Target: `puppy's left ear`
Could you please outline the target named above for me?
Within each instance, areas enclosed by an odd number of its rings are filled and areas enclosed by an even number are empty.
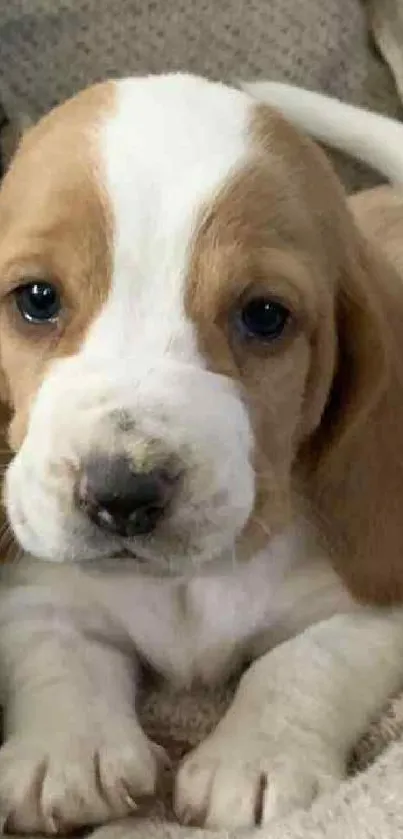
[[[345,456],[347,450],[346,443],[358,434],[362,423],[381,398],[387,387],[393,356],[393,337],[388,317],[388,311],[393,304],[390,293],[394,286],[394,282],[389,283],[388,278],[393,269],[371,246],[362,233],[355,226],[346,237],[335,301],[336,341],[336,358],[335,371],[326,406],[318,429],[311,442],[312,455],[320,469]]]

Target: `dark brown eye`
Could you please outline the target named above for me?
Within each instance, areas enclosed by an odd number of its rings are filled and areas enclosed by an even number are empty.
[[[22,285],[15,290],[14,295],[17,308],[22,317],[28,322],[32,324],[38,324],[53,323],[57,321],[61,308],[61,302],[59,294],[55,286],[48,282],[42,281],[32,281]]]
[[[282,303],[269,298],[257,297],[248,301],[237,314],[237,326],[243,336],[266,342],[270,342],[274,341],[280,337],[291,317],[291,313]]]

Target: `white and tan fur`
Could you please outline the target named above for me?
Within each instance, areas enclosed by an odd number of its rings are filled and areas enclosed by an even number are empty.
[[[245,92],[184,75],[125,80],[96,87],[51,114],[25,137],[0,193],[0,341],[4,402],[11,416],[8,438],[14,454],[5,479],[5,505],[16,539],[31,559],[6,568],[1,602],[0,653],[6,708],[6,741],[0,753],[0,808],[7,826],[15,830],[57,832],[127,814],[144,794],[154,793],[162,750],[147,740],[136,718],[135,699],[142,661],[176,684],[217,683],[248,663],[233,703],[214,733],[182,763],[176,782],[175,807],[180,821],[239,827],[269,822],[341,782],[349,751],[363,728],[403,679],[403,531],[400,514],[403,474],[399,453],[403,416],[398,339],[403,305],[402,276],[379,248],[375,250],[358,226],[365,212],[357,201],[356,222],[325,157],[276,113]],[[169,517],[151,538],[125,541],[98,531],[74,505],[74,483],[81,465],[93,450],[128,455],[137,467],[146,469],[161,457],[178,457],[187,475]],[[295,316],[295,329],[274,352],[237,344],[228,324],[239,299],[255,284],[287,301]],[[19,322],[13,303],[12,288],[31,276],[57,279],[67,300],[65,320],[55,327],[33,328]]]

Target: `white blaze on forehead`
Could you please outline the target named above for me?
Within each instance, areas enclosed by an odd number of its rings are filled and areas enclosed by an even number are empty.
[[[102,128],[101,145],[107,195],[111,209],[114,227],[112,288],[106,304],[90,330],[83,350],[85,355],[125,358],[141,353],[151,357],[173,354],[188,362],[196,355],[191,325],[186,322],[183,306],[188,256],[202,207],[211,199],[246,158],[251,107],[249,98],[242,92],[195,77],[177,75],[123,80],[116,83],[117,106]]]

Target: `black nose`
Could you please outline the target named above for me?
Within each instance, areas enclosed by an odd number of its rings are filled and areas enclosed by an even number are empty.
[[[156,468],[148,472],[137,472],[129,459],[123,456],[118,456],[113,458],[97,457],[88,462],[82,474],[77,487],[76,496],[77,504],[95,524],[104,530],[125,537],[150,534],[155,528],[165,513],[172,496],[176,477],[163,468]]]

